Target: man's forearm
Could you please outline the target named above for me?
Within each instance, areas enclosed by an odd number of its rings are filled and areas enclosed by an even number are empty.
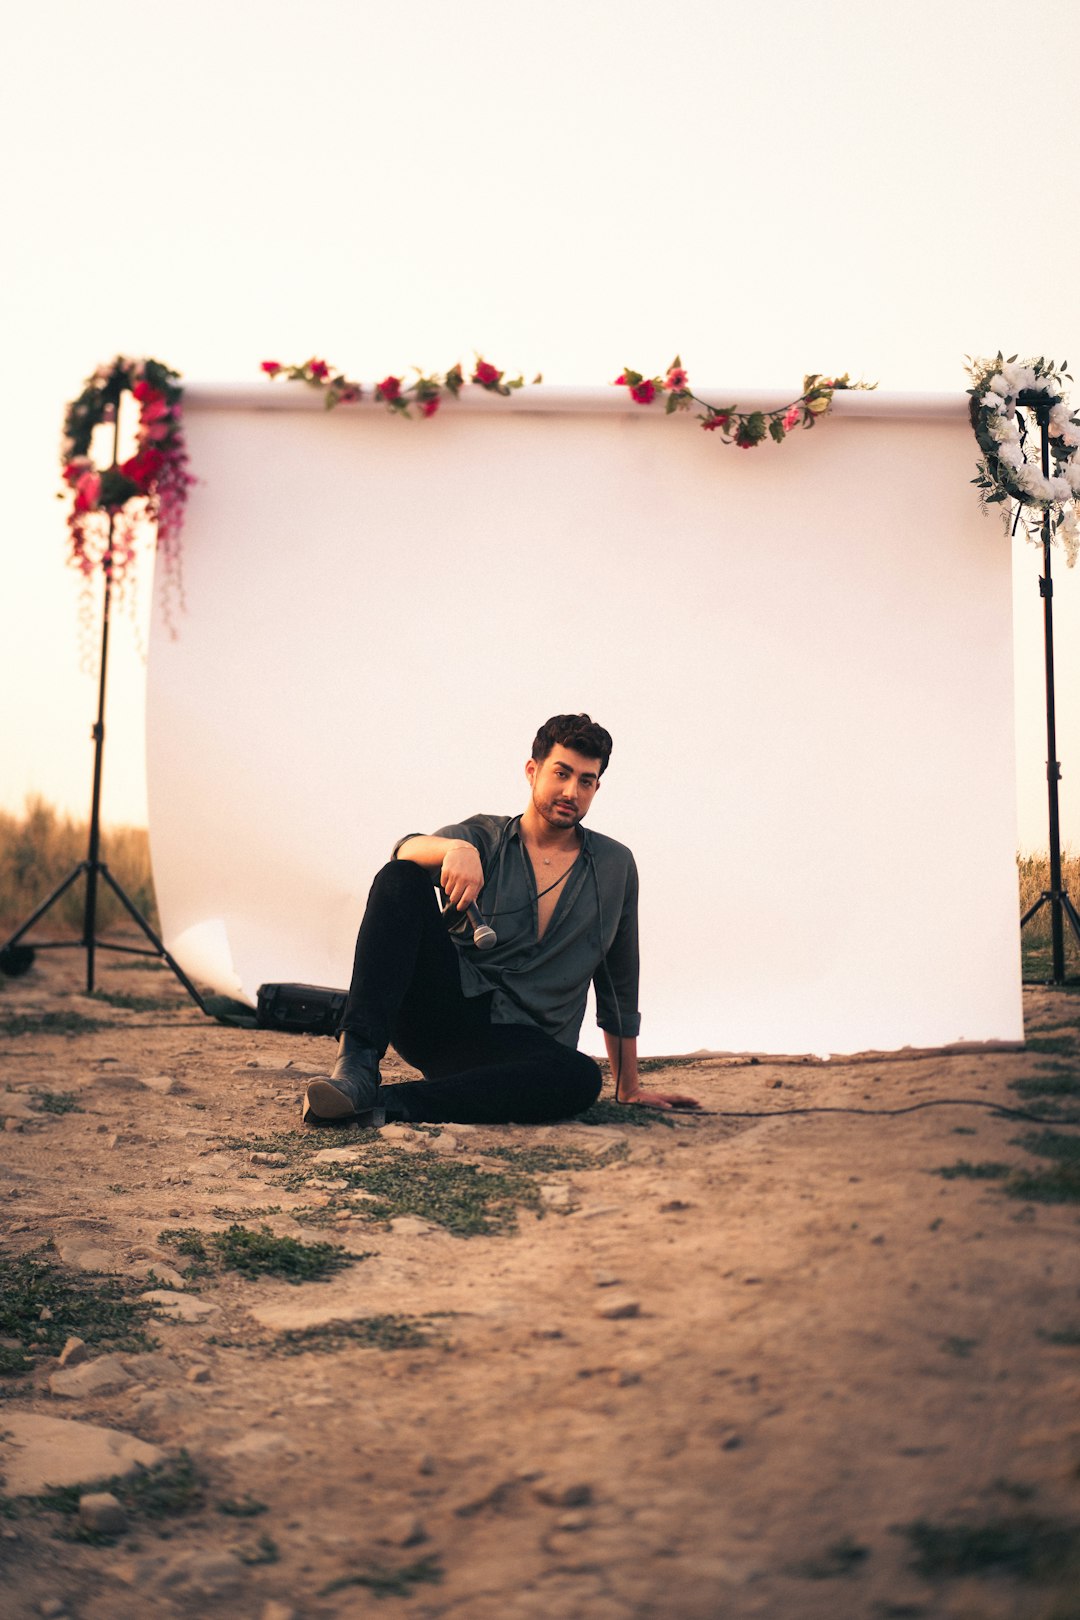
[[[473,848],[462,840],[426,835],[418,835],[406,839],[397,850],[397,859],[408,860],[432,870],[441,869],[447,854],[455,847]]]
[[[615,1082],[617,1100],[629,1101],[639,1089],[637,1038],[621,1036],[603,1030],[605,1044],[613,1078]]]

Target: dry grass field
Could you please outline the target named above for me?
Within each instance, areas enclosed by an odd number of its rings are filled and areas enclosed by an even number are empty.
[[[88,823],[73,821],[40,798],[29,798],[22,816],[0,810],[0,936],[20,925],[87,855]],[[148,835],[144,828],[108,827],[102,831],[101,859],[156,931],[158,925],[150,863]],[[79,931],[82,925],[85,885],[79,880],[67,891],[42,924],[61,936]],[[99,888],[99,926],[106,930],[123,919],[123,909],[104,885]]]

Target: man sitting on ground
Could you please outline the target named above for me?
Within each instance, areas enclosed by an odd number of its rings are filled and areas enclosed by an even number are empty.
[[[475,815],[430,835],[407,835],[373,882],[357,942],[350,991],[341,1023],[338,1060],[330,1078],[314,1078],[307,1087],[303,1118],[311,1124],[338,1123],[381,1108],[388,1119],[461,1123],[544,1122],[582,1113],[599,1097],[602,1076],[596,1061],[576,1049],[590,983],[595,984],[597,1012],[620,1101],[662,1108],[699,1106],[688,1096],[642,1091],[638,1074],[638,878],[633,856],[623,844],[581,827],[611,755],[612,737],[586,714],[554,716],[539,730],[525,769],[531,796],[522,815]],[[381,1087],[378,1063],[390,1044],[424,1079]],[[498,942],[479,950],[468,922],[470,908],[474,922],[492,926]],[[435,883],[447,898],[445,913],[434,902]]]

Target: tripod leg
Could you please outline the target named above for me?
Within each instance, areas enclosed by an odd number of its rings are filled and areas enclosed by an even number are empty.
[[[1077,945],[1080,946],[1080,915],[1068,895],[1063,892],[1061,898],[1062,909],[1072,929]]]
[[[102,877],[112,890],[133,920],[151,942],[155,949],[204,1014],[212,1016],[200,993],[168,951],[163,943],[104,863],[99,863],[99,870]]]
[[[1035,916],[1044,904],[1048,903],[1050,897],[1047,893],[1043,893],[1040,897],[1023,915],[1020,921],[1020,926],[1021,930],[1025,927],[1030,920]]]
[[[79,863],[65,879],[0,948],[4,949],[18,942],[34,925],[62,896],[87,869],[87,863],[84,861]]]

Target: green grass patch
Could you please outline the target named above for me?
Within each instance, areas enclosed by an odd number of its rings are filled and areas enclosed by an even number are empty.
[[[901,1527],[915,1554],[915,1569],[927,1578],[963,1576],[995,1571],[1034,1581],[1052,1578],[1064,1570],[1077,1553],[1077,1526],[1033,1515],[1020,1515],[1010,1518],[996,1518],[977,1523],[935,1524],[922,1519]]]
[[[90,1018],[72,1010],[39,1014],[11,1014],[0,1019],[0,1033],[8,1038],[15,1039],[26,1035],[59,1034],[70,1036],[93,1033],[113,1026],[106,1020]]]
[[[33,1355],[58,1354],[69,1336],[80,1337],[88,1344],[133,1352],[155,1348],[157,1341],[146,1335],[142,1325],[150,1317],[150,1306],[126,1295],[129,1285],[120,1279],[108,1278],[93,1280],[66,1272],[49,1257],[50,1244],[19,1257],[0,1257],[0,1338],[19,1340],[21,1348],[0,1345],[0,1373],[24,1373],[32,1364]]]
[[[31,1094],[34,1100],[32,1106],[41,1112],[57,1115],[72,1113],[82,1113],[83,1109],[79,1106],[76,1093],[67,1092],[55,1092],[33,1089]]]
[[[356,1586],[367,1588],[378,1598],[390,1596],[408,1596],[416,1585],[424,1583],[437,1583],[443,1579],[443,1572],[436,1557],[428,1555],[415,1563],[393,1570],[376,1565],[367,1571],[339,1577],[320,1588],[318,1596],[326,1596]]]
[[[233,1551],[242,1564],[256,1566],[279,1562],[280,1554],[277,1544],[267,1533],[261,1532],[255,1542],[235,1547]]]
[[[1077,1055],[1076,1036],[1048,1035],[1033,1034],[1027,1037],[1025,1044],[1027,1051],[1069,1056]]]
[[[966,1359],[970,1357],[973,1350],[979,1346],[980,1340],[953,1336],[949,1336],[941,1342],[940,1348],[943,1353],[951,1355],[960,1359]]]
[[[305,1244],[294,1238],[275,1236],[265,1225],[257,1232],[234,1222],[224,1233],[203,1233],[193,1228],[164,1229],[159,1235],[159,1242],[175,1247],[177,1252],[195,1262],[187,1269],[195,1273],[225,1270],[234,1271],[250,1279],[275,1275],[293,1283],[324,1280],[363,1257],[351,1255],[340,1246],[324,1242]]]
[[[1009,1176],[1016,1167],[1010,1164],[994,1161],[974,1163],[964,1160],[959,1160],[951,1165],[938,1167],[928,1172],[946,1179],[1000,1180]]]
[[[227,1498],[215,1503],[216,1510],[223,1515],[242,1518],[259,1516],[268,1510],[268,1505],[254,1498],[248,1493],[242,1498]]]
[[[482,1149],[484,1156],[498,1158],[518,1170],[526,1173],[547,1174],[563,1171],[596,1169],[626,1156],[628,1150],[624,1141],[612,1144],[603,1154],[595,1155],[583,1149],[555,1144],[539,1144],[533,1147],[500,1146]]]
[[[1008,1196],[1030,1202],[1054,1204],[1080,1202],[1080,1166],[1060,1164],[1044,1170],[1019,1171],[1006,1182],[1002,1189]]]
[[[385,1351],[426,1348],[432,1344],[430,1327],[417,1319],[401,1315],[389,1314],[348,1321],[326,1323],[304,1329],[287,1330],[273,1347],[282,1354],[293,1355],[309,1352],[335,1352],[353,1345],[375,1348]]]
[[[504,1233],[515,1230],[518,1206],[540,1210],[539,1189],[526,1175],[515,1169],[492,1171],[467,1163],[450,1162],[428,1150],[412,1153],[386,1148],[364,1165],[333,1165],[333,1179],[344,1179],[348,1188],[362,1190],[374,1197],[351,1206],[356,1217],[387,1223],[397,1216],[414,1215],[436,1223],[458,1236]]]
[[[1066,1165],[1080,1166],[1080,1132],[1076,1134],[1056,1131],[1048,1129],[1038,1132],[1031,1132],[1015,1140],[1015,1144],[1036,1156],[1052,1159]]]
[[[666,1111],[635,1104],[622,1104],[602,1098],[575,1119],[575,1123],[591,1126],[600,1125],[626,1125],[638,1127],[646,1127],[658,1123],[673,1129],[674,1123]]]
[[[1037,1337],[1044,1342],[1059,1346],[1075,1347],[1080,1346],[1080,1327],[1067,1327],[1061,1329],[1051,1330],[1037,1329]]]
[[[1010,1083],[1009,1089],[1026,1098],[1038,1097],[1080,1096],[1080,1077],[1067,1073],[1051,1071],[1040,1076],[1022,1078]]]
[[[130,1518],[156,1522],[198,1511],[206,1504],[203,1481],[186,1450],[181,1450],[176,1458],[124,1477],[113,1477],[96,1482],[53,1488],[36,1495],[1,1499],[7,1516],[20,1517],[38,1510],[55,1512],[68,1517],[77,1514],[80,1496],[94,1492],[109,1492],[117,1498]],[[96,1541],[113,1539],[90,1533],[80,1538]]]
[[[790,1567],[790,1573],[809,1579],[822,1580],[837,1578],[851,1574],[863,1564],[869,1555],[869,1549],[857,1543],[850,1537],[845,1537],[831,1545],[818,1557],[803,1561]]]

